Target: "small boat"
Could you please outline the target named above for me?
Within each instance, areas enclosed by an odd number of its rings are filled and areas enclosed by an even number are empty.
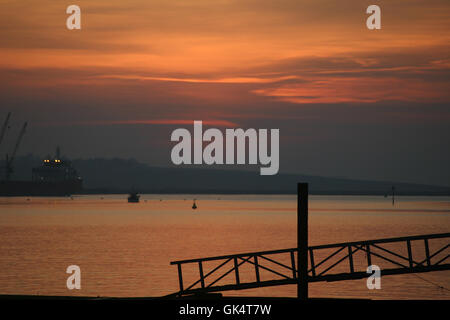
[[[132,192],[132,194],[131,192],[128,198],[128,202],[131,203],[138,203],[140,198],[140,194],[139,196],[136,192]]]
[[[193,210],[197,209],[197,206],[194,198],[194,202],[192,208],[193,209],[195,209]]]

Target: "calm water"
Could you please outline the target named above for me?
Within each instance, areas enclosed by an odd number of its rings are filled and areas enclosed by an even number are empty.
[[[252,196],[214,195],[196,196],[198,209],[192,210],[192,196],[174,195],[143,195],[139,204],[127,204],[125,195],[94,195],[71,198],[0,198],[0,294],[76,295],[97,296],[159,296],[178,291],[177,267],[169,265],[169,261],[235,253],[296,247],[296,196]],[[432,233],[450,232],[450,197],[400,197],[393,208],[389,198],[358,196],[310,196],[310,245]],[[367,290],[365,279],[330,283],[314,283],[310,285],[310,295],[314,297],[356,297],[382,299],[450,299],[450,291],[438,287],[450,288],[450,270],[412,275],[402,275],[382,277],[382,290]],[[266,296],[296,296],[296,286],[290,285],[224,293],[229,295]],[[73,264],[80,266],[82,275],[82,289],[69,291],[66,287],[66,267]],[[242,268],[242,278],[250,277],[253,267]],[[186,280],[194,276],[194,269],[186,272]],[[205,266],[205,273],[214,266]]]

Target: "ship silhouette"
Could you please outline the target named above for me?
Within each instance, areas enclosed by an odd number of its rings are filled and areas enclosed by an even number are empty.
[[[9,174],[5,175],[5,180],[0,181],[0,196],[69,196],[73,194],[80,194],[83,190],[83,181],[70,161],[66,159],[62,159],[60,155],[60,150],[58,147],[54,157],[46,157],[42,162],[40,166],[32,168],[32,181],[15,180],[11,180]],[[7,165],[6,170],[10,173],[12,170],[11,165]]]
[[[128,202],[131,203],[138,203],[140,198],[140,194],[139,196],[137,192],[131,192],[128,197]]]

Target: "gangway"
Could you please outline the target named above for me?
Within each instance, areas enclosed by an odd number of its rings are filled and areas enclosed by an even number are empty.
[[[255,288],[280,285],[297,284],[298,288],[298,296],[303,299],[308,299],[308,282],[328,281],[326,282],[360,279],[369,277],[367,268],[375,264],[380,267],[381,276],[450,270],[449,253],[450,233],[430,234],[339,243],[311,246],[307,246],[307,190],[307,184],[299,184],[298,205],[298,218],[299,224],[298,247],[278,250],[252,252],[184,260],[173,261],[169,264],[177,266],[178,273],[179,291],[168,296],[179,296]],[[193,265],[198,271],[198,279],[190,284],[186,285],[183,276],[183,269]],[[252,280],[243,282],[241,270],[246,265],[252,265]],[[206,265],[215,264],[209,271],[204,270]],[[265,271],[265,278],[261,275]]]

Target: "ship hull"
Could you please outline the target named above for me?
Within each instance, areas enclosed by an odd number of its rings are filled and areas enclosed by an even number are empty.
[[[27,181],[0,181],[0,196],[69,196],[73,194],[77,194],[82,193],[83,188],[81,180],[68,180],[70,181],[49,182]]]

